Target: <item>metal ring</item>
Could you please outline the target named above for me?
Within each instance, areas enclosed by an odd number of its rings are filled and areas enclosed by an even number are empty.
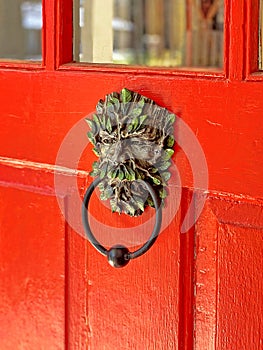
[[[146,243],[141,246],[140,248],[133,252],[129,252],[126,247],[122,247],[127,250],[126,255],[126,260],[134,259],[144,254],[149,250],[156,240],[159,234],[161,226],[162,220],[162,211],[161,207],[154,190],[149,183],[142,180],[136,180],[143,183],[147,188],[153,200],[156,211],[155,222],[154,228],[151,235]],[[91,196],[96,187],[103,179],[96,178],[89,186],[84,197],[82,208],[82,219],[85,232],[89,241],[97,251],[99,251],[102,255],[107,256],[110,251],[100,244],[93,234],[90,228],[88,217],[89,218],[88,206]]]

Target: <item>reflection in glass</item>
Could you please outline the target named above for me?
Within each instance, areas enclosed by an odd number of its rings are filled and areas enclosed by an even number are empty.
[[[9,59],[30,60],[41,60],[41,49],[42,9],[42,4],[41,0],[32,0],[28,1],[18,0],[0,0],[0,59],[3,60]]]
[[[74,59],[78,61],[98,63],[115,63],[153,66],[196,67],[222,67],[223,57],[223,42],[224,0],[97,0],[74,0]]]
[[[259,24],[259,69],[262,70],[263,68],[263,61],[262,63],[263,57],[263,0],[260,0],[260,7]]]

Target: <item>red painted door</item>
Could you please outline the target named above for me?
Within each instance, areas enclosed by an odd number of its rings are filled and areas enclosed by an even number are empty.
[[[43,64],[33,64],[5,60],[0,61],[0,224],[1,322],[0,339],[1,349],[137,349],[258,350],[263,348],[263,272],[263,186],[262,140],[263,76],[257,67],[259,0],[225,0],[225,28],[224,67],[222,71],[142,68],[109,65],[77,64],[72,62],[72,1],[52,0],[43,2]],[[92,179],[88,176],[94,156],[88,144],[79,154],[80,160],[74,164],[76,153],[87,142],[85,126],[78,129],[80,121],[93,111],[98,100],[113,91],[119,91],[124,87],[139,92],[175,113],[190,127],[202,147],[208,167],[209,188],[195,188],[191,167],[184,148],[177,146],[173,160],[182,179],[179,187],[175,174],[169,184],[169,193],[176,195],[178,188],[182,188],[180,207],[149,252],[121,269],[114,269],[69,225],[58,204],[62,207],[64,213],[76,212],[74,197],[83,194]],[[117,219],[99,201],[93,202],[93,211],[98,221],[120,227],[137,225],[132,219]],[[199,202],[206,201],[199,219],[182,235],[180,229],[194,194],[196,212]],[[59,165],[57,157],[66,137],[68,150],[62,154]],[[176,126],[177,138],[182,137],[183,129]],[[149,209],[146,218],[153,214]]]

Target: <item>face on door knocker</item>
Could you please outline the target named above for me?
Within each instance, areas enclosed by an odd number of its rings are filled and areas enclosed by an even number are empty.
[[[104,100],[99,101],[96,108],[97,113],[93,115],[93,119],[87,119],[90,129],[87,136],[94,146],[93,152],[100,158],[93,165],[92,176],[97,177],[87,190],[83,204],[82,215],[85,231],[89,240],[98,251],[107,257],[110,264],[115,267],[123,267],[131,260],[142,255],[153,245],[160,231],[162,216],[162,206],[167,195],[166,186],[170,176],[169,168],[171,164],[170,159],[174,152],[172,148],[174,144],[173,127],[176,115],[169,113],[166,109],[159,106],[152,100],[124,88],[120,93],[114,92],[106,96]],[[148,241],[136,251],[130,252],[126,247],[118,245],[108,250],[97,241],[90,228],[88,218],[88,204],[92,193],[97,185],[101,191],[101,200],[109,200],[112,212],[122,213],[132,216],[140,216],[148,205],[156,209],[155,227]]]

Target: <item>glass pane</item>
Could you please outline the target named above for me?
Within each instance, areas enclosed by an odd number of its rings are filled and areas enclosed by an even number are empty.
[[[9,59],[30,60],[41,60],[42,52],[41,54],[42,48],[41,40],[42,34],[42,2],[38,0],[22,1],[24,0],[14,0],[10,1],[4,0],[0,0],[0,59],[3,60]]]
[[[114,63],[153,66],[187,67],[210,67],[221,68],[223,63],[223,35],[224,13],[224,0],[99,0],[74,0],[74,61],[101,63]]]
[[[263,0],[260,0],[260,8],[259,25],[259,69],[262,70],[263,70],[263,36]]]

